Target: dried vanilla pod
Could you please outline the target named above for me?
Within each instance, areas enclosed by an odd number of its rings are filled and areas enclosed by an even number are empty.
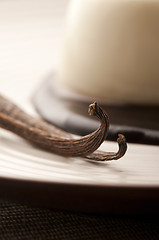
[[[123,156],[124,156],[127,150],[127,145],[126,140],[124,135],[120,134],[118,134],[117,143],[118,141],[119,150],[116,152],[108,152],[100,151],[98,150],[91,154],[84,157],[90,160],[99,161],[106,161],[117,160],[121,158]]]
[[[10,101],[4,97],[0,95],[0,127],[9,130],[42,148],[49,150],[57,154],[68,157],[84,157],[91,160],[100,161],[116,160],[123,156],[127,150],[127,146],[125,138],[122,134],[119,134],[119,138],[117,140],[119,147],[118,153],[109,153],[98,151],[96,151],[101,144],[106,138],[108,134],[109,126],[109,120],[108,116],[96,102],[89,105],[88,111],[89,115],[93,115],[99,118],[101,123],[99,128],[93,132],[85,136],[75,139],[71,134],[64,131],[40,119],[33,118],[33,117],[26,113],[21,109]]]
[[[57,154],[68,157],[84,156],[89,154],[95,151],[99,147],[106,137],[108,133],[109,121],[107,114],[95,103],[89,106],[89,114],[94,115],[98,117],[101,123],[99,128],[92,133],[77,139],[65,137],[65,134],[58,135],[59,130],[54,126],[50,132],[49,129],[49,125],[45,126],[45,124],[40,122],[40,120],[36,120],[27,114],[18,107],[6,99],[5,100],[1,95],[0,100],[0,127],[5,128],[3,129],[9,130],[31,142],[45,149],[47,149]],[[5,106],[3,105],[5,101]]]

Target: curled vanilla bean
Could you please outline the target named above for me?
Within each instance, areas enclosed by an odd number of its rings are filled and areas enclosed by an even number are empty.
[[[127,146],[125,138],[121,133],[117,140],[119,147],[118,152],[106,152],[98,151],[94,152],[106,138],[108,133],[109,125],[109,119],[106,113],[100,108],[96,102],[90,105],[88,111],[89,115],[94,115],[98,117],[101,123],[100,127],[92,133],[78,139],[74,139],[71,134],[60,129],[51,124],[47,123],[43,120],[34,118],[25,112],[6,98],[0,95],[0,127],[11,131],[20,136],[41,147],[49,150],[60,155],[74,157],[72,156],[84,157],[90,160],[101,161],[105,161],[116,160],[122,157],[125,153],[127,149]]]
[[[117,143],[118,141],[119,150],[116,152],[106,152],[100,151],[98,150],[91,154],[84,157],[90,160],[99,161],[106,161],[117,160],[121,158],[123,156],[124,156],[127,150],[127,147],[126,140],[124,136],[125,135],[119,134],[118,133]]]
[[[90,105],[88,111],[90,115],[93,115],[98,117],[101,123],[99,128],[92,133],[77,139],[67,138],[63,132],[55,127],[51,127],[45,123],[39,121],[41,120],[36,120],[27,114],[14,104],[13,104],[2,96],[0,96],[0,127],[5,128],[3,129],[9,130],[20,136],[37,145],[45,149],[47,149],[55,153],[60,155],[69,157],[69,156],[73,157],[78,156],[84,156],[88,155],[92,153],[97,149],[105,139],[108,133],[109,125],[109,119],[107,115],[96,102]]]

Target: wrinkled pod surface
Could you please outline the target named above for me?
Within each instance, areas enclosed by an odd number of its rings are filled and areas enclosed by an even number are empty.
[[[39,120],[36,120],[27,114],[25,112],[5,98],[1,96],[0,99],[0,127],[13,132],[18,135],[35,144],[45,149],[47,149],[57,154],[68,157],[85,156],[89,154],[94,152],[99,147],[106,137],[108,133],[109,123],[109,119],[107,115],[96,102],[90,105],[88,110],[89,114],[98,117],[101,123],[98,129],[91,133],[85,136],[81,137],[77,139],[72,138],[68,138],[66,133],[55,127],[50,127],[50,125]]]

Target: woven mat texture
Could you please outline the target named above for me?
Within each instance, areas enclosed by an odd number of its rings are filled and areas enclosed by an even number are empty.
[[[147,217],[131,216],[113,216],[99,215],[80,213],[75,213],[59,211],[55,211],[47,209],[44,209],[33,207],[19,203],[8,201],[0,200],[0,239],[4,240],[8,239],[15,240],[19,239],[30,240],[34,239],[37,240],[60,239],[68,240],[76,240],[81,239],[85,240],[96,239],[109,239],[107,240],[116,239],[118,240],[123,239],[128,239],[142,240],[153,239],[159,240],[159,218],[151,216]]]

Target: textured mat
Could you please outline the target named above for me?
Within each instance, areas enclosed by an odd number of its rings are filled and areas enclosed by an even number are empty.
[[[46,209],[42,209],[20,204],[18,203],[0,200],[0,238],[5,240],[10,239],[15,240],[19,239],[30,240],[35,239],[33,240],[63,239],[76,240],[81,239],[85,240],[96,239],[116,239],[120,240],[120,239],[151,240],[159,240],[159,219],[152,217],[126,216],[122,217],[118,216],[94,215],[90,214],[76,213],[57,211],[54,211]]]

